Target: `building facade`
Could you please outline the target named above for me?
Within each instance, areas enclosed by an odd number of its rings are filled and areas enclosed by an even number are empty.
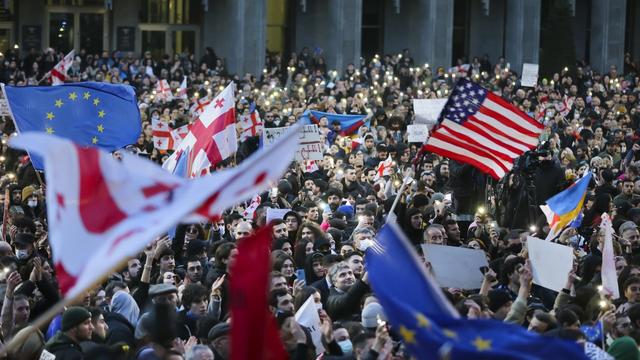
[[[85,49],[89,52],[114,51],[140,53],[149,50],[156,59],[165,54],[194,53],[199,58],[209,46],[225,60],[229,71],[236,73],[250,72],[258,73],[263,69],[266,52],[289,53],[307,47],[313,52],[322,54],[330,68],[343,68],[349,63],[357,63],[361,56],[369,57],[375,54],[396,53],[407,47],[417,63],[428,63],[434,66],[451,66],[460,58],[487,55],[493,61],[503,55],[514,69],[520,69],[523,62],[538,63],[542,47],[541,34],[548,23],[550,9],[555,2],[562,1],[571,11],[567,20],[573,33],[572,42],[565,45],[573,47],[577,59],[584,60],[598,70],[606,70],[611,65],[622,66],[625,53],[630,53],[636,60],[640,55],[640,0],[5,0],[0,11],[0,52],[16,46],[24,53],[32,49],[41,50],[50,47],[63,51]]]

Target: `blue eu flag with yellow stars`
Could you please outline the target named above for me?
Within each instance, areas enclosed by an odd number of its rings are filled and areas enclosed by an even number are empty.
[[[462,319],[457,313],[427,272],[425,266],[418,258],[410,243],[395,224],[390,224],[384,226],[378,235],[376,244],[366,250],[366,262],[370,283],[383,308],[393,328],[407,346],[407,350],[419,359],[586,359],[583,348],[576,343],[551,337],[544,337],[528,331],[524,327],[493,320],[476,320]]]
[[[127,145],[136,143],[141,131],[141,121],[134,90],[131,86],[103,83],[86,82],[52,86],[21,87],[5,86],[4,91],[17,128],[19,132],[36,131],[66,138],[82,146],[96,146],[109,151],[114,151]],[[43,170],[43,163],[40,157],[32,155],[31,159],[35,169]]]

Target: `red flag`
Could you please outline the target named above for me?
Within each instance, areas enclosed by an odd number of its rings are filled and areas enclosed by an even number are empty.
[[[71,50],[60,62],[58,62],[50,72],[51,77],[52,85],[60,85],[64,83],[67,79],[67,72],[72,65],[75,54],[75,50]]]
[[[232,327],[231,328],[231,360],[253,360],[268,359],[272,360],[287,359],[288,356],[280,339],[279,332],[275,320],[268,310],[268,304],[267,295],[269,286],[271,227],[263,227],[254,235],[239,242],[238,247],[238,255],[230,270],[230,286]]]

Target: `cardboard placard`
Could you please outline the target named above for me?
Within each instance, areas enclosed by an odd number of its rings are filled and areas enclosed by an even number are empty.
[[[448,99],[414,99],[413,104],[415,116],[414,124],[427,124],[430,130],[437,122],[440,114],[446,103]]]
[[[407,126],[408,138],[408,143],[422,143],[426,141],[429,135],[429,130],[428,125],[424,124],[413,124]]]
[[[450,287],[464,289],[480,289],[483,279],[483,275],[480,270],[481,267],[489,265],[484,251],[466,248],[429,244],[422,244],[423,252],[425,256],[425,260],[431,263],[433,274],[436,280],[441,287]]]
[[[538,77],[539,65],[537,64],[523,63],[522,75],[521,80],[521,85],[525,87],[535,87],[538,81]]]
[[[300,141],[298,150],[295,155],[295,161],[314,160],[323,160],[323,151],[324,147],[322,143],[319,129],[317,125],[305,125],[300,133]],[[263,136],[265,148],[273,143],[287,131],[287,127],[280,127],[276,128],[264,128]]]

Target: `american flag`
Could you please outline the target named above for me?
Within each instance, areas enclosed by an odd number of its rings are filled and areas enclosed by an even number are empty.
[[[538,138],[544,127],[524,113],[501,98],[478,85],[466,79],[459,79],[440,115],[439,120],[430,137],[423,147],[422,151],[429,151],[448,158],[472,165],[495,178],[500,179],[513,168],[513,159],[536,147],[538,143]]]

